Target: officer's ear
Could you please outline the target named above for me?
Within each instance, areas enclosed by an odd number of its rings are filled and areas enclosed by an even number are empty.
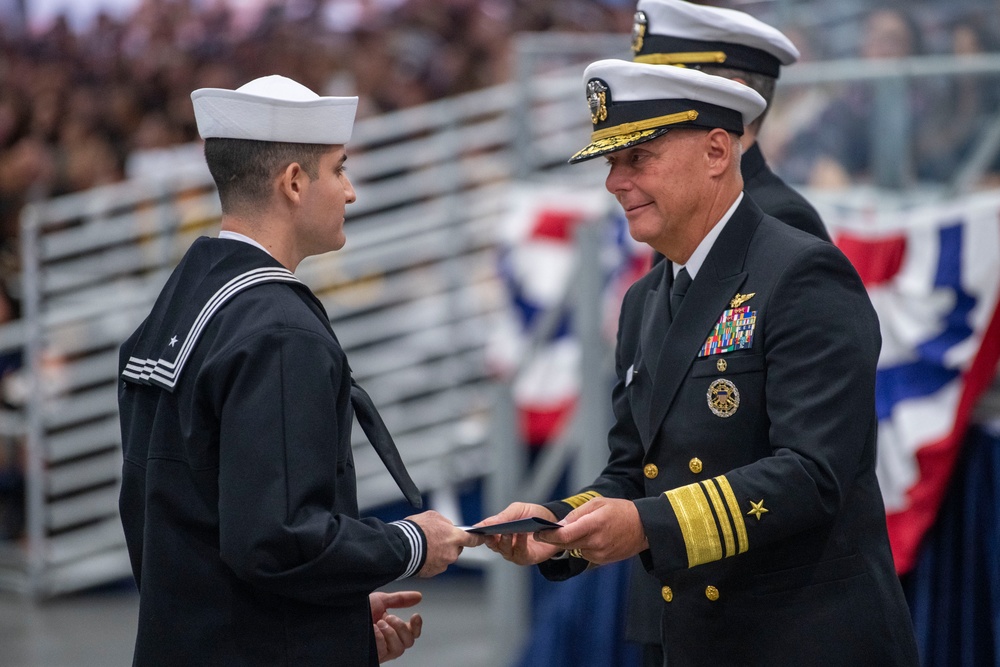
[[[705,142],[705,154],[709,175],[713,177],[721,176],[729,169],[733,159],[734,143],[728,131],[720,128],[714,128],[708,132]]]

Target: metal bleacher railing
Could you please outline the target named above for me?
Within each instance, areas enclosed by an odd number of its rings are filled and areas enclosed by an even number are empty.
[[[378,404],[419,487],[426,491],[447,490],[466,480],[487,477],[487,510],[500,510],[510,499],[544,500],[567,464],[575,461],[573,480],[590,480],[606,455],[608,343],[595,333],[599,317],[584,307],[597,301],[601,287],[592,270],[598,243],[585,225],[579,240],[578,272],[564,298],[580,320],[585,381],[573,426],[538,459],[530,474],[525,471],[510,391],[488,370],[483,349],[506,298],[496,272],[496,233],[509,211],[510,192],[519,183],[551,180],[585,189],[603,189],[603,169],[599,161],[564,170],[565,160],[589,133],[589,121],[580,83],[581,63],[600,57],[621,56],[627,37],[544,35],[519,40],[516,82],[357,123],[349,165],[359,200],[349,208],[345,250],[305,261],[297,273],[322,299],[358,378]],[[26,538],[19,543],[0,544],[0,587],[42,598],[130,576],[116,507],[121,460],[116,404],[117,347],[141,320],[171,269],[196,236],[216,233],[220,209],[211,179],[200,164],[189,169],[32,204],[23,215],[23,320],[0,329],[0,352],[24,348],[21,406],[0,412],[0,437],[24,441],[27,488]],[[907,81],[928,74],[1000,73],[1000,57],[988,56],[972,61],[915,59],[871,69],[854,63],[803,64],[789,70],[783,86],[863,79]],[[510,647],[526,629],[527,581],[523,569],[491,566],[495,631]],[[360,506],[370,508],[398,499],[398,493],[369,446],[357,446],[356,457]],[[1000,143],[1000,121],[986,127],[983,144],[943,196],[966,188]],[[467,549],[467,562],[490,565],[493,557]]]

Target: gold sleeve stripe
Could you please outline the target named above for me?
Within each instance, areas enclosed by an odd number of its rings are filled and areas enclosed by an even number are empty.
[[[604,139],[662,127],[668,125],[696,120],[699,114],[695,109],[647,119],[639,121],[625,123],[592,132],[590,141],[594,142]]]
[[[601,496],[601,494],[595,491],[587,491],[565,499],[562,501],[570,505],[574,510],[590,500]]]
[[[714,52],[689,52],[667,53],[659,53],[643,55],[634,57],[634,62],[659,65],[671,65],[691,63],[724,63],[727,58],[726,53],[719,51]]]
[[[729,510],[729,514],[735,529],[739,546],[738,553],[742,554],[748,550],[748,538],[745,524],[739,504],[731,487],[725,476],[719,476],[714,479],[721,489]]]
[[[720,560],[723,556],[719,533],[710,503],[702,487],[698,482],[671,490],[665,493],[677,517],[686,548],[689,567]]]
[[[709,480],[701,482],[712,504],[721,529],[725,545],[725,557],[730,557],[736,554],[736,545],[731,522],[718,490],[715,485]]]

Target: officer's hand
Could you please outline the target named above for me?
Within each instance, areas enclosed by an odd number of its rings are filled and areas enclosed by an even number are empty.
[[[648,548],[648,543],[637,509],[632,501],[599,497],[587,502],[574,510],[562,520],[563,528],[544,531],[536,534],[538,540],[555,548],[569,550],[571,554],[598,564],[605,564],[629,558]]]
[[[423,530],[427,543],[427,553],[424,565],[416,575],[420,577],[432,577],[444,571],[450,564],[455,562],[464,547],[473,547],[478,546],[484,542],[484,538],[467,532],[454,526],[449,520],[437,512],[432,510],[406,518],[417,524]]]
[[[486,536],[486,545],[492,550],[499,553],[507,560],[520,565],[536,564],[547,560],[562,550],[536,541],[531,534],[512,534],[510,535]],[[476,526],[486,526],[526,518],[535,517],[556,521],[555,515],[545,507],[536,504],[515,502],[498,514],[483,520]]]
[[[404,651],[412,646],[421,633],[422,627],[422,619],[419,614],[414,614],[409,621],[405,622],[398,617],[387,613],[388,609],[412,607],[421,601],[422,595],[416,591],[402,591],[391,593],[375,592],[369,595],[373,626],[380,663],[395,659],[402,655]]]

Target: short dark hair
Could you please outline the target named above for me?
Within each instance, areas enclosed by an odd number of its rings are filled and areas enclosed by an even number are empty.
[[[705,65],[698,68],[705,73],[729,79],[739,78],[746,82],[746,85],[761,95],[766,103],[765,109],[748,127],[753,131],[758,132],[770,108],[775,92],[777,79],[761,73],[712,65]]]
[[[204,152],[207,165],[218,189],[223,212],[234,213],[264,204],[268,199],[271,181],[293,162],[297,162],[311,179],[318,178],[318,160],[333,147],[325,144],[307,144],[224,138],[210,138],[205,141]]]

